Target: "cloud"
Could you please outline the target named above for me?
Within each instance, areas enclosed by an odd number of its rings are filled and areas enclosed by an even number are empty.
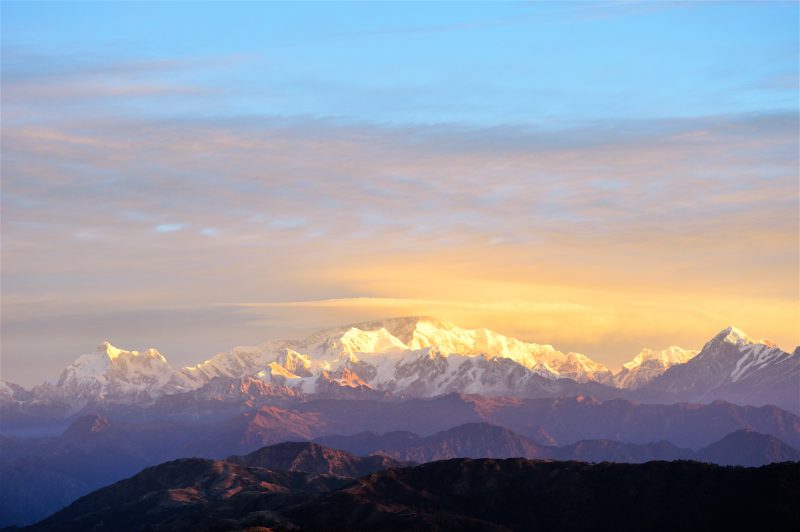
[[[358,297],[303,301],[225,304],[221,308],[238,311],[251,326],[274,331],[281,335],[303,323],[313,322],[317,327],[334,326],[385,317],[413,315],[432,315],[447,319],[467,328],[487,327],[515,337],[538,343],[551,343],[560,349],[581,352],[615,367],[632,358],[642,347],[663,348],[674,345],[698,349],[731,319],[734,323],[748,320],[753,330],[766,330],[769,320],[782,320],[783,315],[797,311],[795,302],[742,297],[736,295],[720,296],[701,305],[687,304],[684,294],[660,296],[655,300],[640,299],[630,294],[614,294],[601,291],[565,289],[557,290],[542,286],[515,284],[512,291],[519,299],[502,299],[510,294],[495,283],[487,287],[484,280],[459,285],[464,291],[461,300],[457,296],[446,299]],[[743,318],[748,312],[746,304],[761,308],[762,316],[756,320]],[[565,296],[582,303],[558,301],[537,301],[529,298]],[[788,342],[778,342],[787,350],[793,346],[790,338]]]
[[[36,83],[40,85],[74,80],[126,78],[163,75],[174,76],[181,73],[206,70],[210,68],[225,68],[254,60],[257,56],[242,54],[216,55],[162,58],[122,57],[113,52],[106,52],[95,49],[73,49],[69,51],[41,50],[4,43],[3,65],[4,69],[3,83],[13,85],[20,83]]]
[[[519,312],[553,313],[557,314],[581,312],[591,312],[596,310],[589,306],[562,302],[516,301],[483,302],[402,298],[368,297],[352,297],[346,298],[298,301],[249,303],[235,303],[223,306],[245,309],[298,308],[393,308],[421,309],[452,308],[483,312],[513,309]]]
[[[163,308],[229,310],[226,302],[252,302],[225,320],[242,319],[251,338],[305,327],[400,314],[439,314],[465,326],[487,326],[528,339],[603,357],[610,366],[646,346],[663,347],[668,341],[694,347],[729,322],[785,345],[796,343],[798,239],[798,119],[795,111],[649,120],[610,120],[572,125],[386,124],[297,116],[180,113],[170,105],[151,110],[147,101],[211,98],[208,85],[194,83],[182,65],[167,63],[85,66],[86,79],[42,64],[3,80],[2,174],[3,322],[43,317],[54,323],[80,308],[88,317]],[[32,83],[41,92],[27,95],[22,89]]]
[[[125,112],[135,115],[146,109],[148,113],[156,112],[158,102],[169,102],[167,109],[184,109],[188,106],[202,105],[222,97],[226,90],[207,81],[208,69],[216,71],[233,70],[257,59],[253,56],[237,55],[176,58],[129,58],[115,56],[109,52],[75,49],[69,52],[55,51],[44,52],[28,48],[21,48],[4,42],[3,57],[2,99],[5,121],[35,123],[50,122],[56,117],[97,117]]]
[[[208,234],[182,232],[181,246],[162,251],[165,266],[178,252],[215,262],[215,252],[277,265],[297,260],[295,271],[322,269],[348,277],[347,270],[365,273],[360,265],[436,260],[448,255],[474,264],[476,270],[498,272],[508,262],[515,278],[539,274],[581,283],[600,278],[605,283],[686,285],[685,272],[691,268],[715,273],[691,278],[696,285],[736,283],[738,290],[784,292],[792,285],[796,238],[796,117],[788,113],[655,121],[624,121],[549,132],[516,126],[481,128],[457,126],[391,127],[308,119],[256,118],[208,120],[116,119],[4,127],[4,250],[29,249],[22,257],[63,252],[63,265],[81,262],[64,243],[77,234],[91,234],[96,245],[126,242],[129,249],[142,251],[158,245],[147,240],[153,226],[212,228],[226,237],[209,249]],[[778,275],[756,283],[750,277],[764,267]],[[742,256],[742,239],[747,239],[748,254]]]
[[[167,223],[165,224],[160,224],[155,226],[154,228],[156,232],[164,233],[175,232],[182,230],[185,226],[184,224],[176,223]]]

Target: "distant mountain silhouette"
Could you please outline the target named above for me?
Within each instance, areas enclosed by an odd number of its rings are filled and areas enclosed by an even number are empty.
[[[413,441],[407,446],[397,449],[378,449],[373,452],[403,460],[408,460],[420,463],[446,459],[467,457],[474,458],[506,458],[510,457],[551,458],[553,455],[549,448],[538,445],[532,441],[508,429],[485,423],[469,423]]]
[[[793,448],[775,437],[758,433],[750,429],[745,429],[729,434],[718,441],[700,450],[696,455],[696,459],[716,464],[725,465],[759,466],[774,462],[795,461],[800,461],[800,450]]]
[[[421,463],[452,458],[512,458],[547,459],[598,462],[640,463],[657,460],[696,460],[723,465],[758,466],[776,462],[800,460],[800,451],[772,436],[764,435],[747,428],[730,434],[719,441],[697,451],[678,447],[667,441],[642,444],[635,444],[609,440],[584,440],[565,446],[551,446],[539,445],[527,438],[508,429],[484,423],[469,423],[426,437],[406,434],[402,440],[398,440],[393,432],[385,440],[379,435],[370,433],[345,437],[330,437],[329,441],[339,441],[351,447],[361,447],[368,452]],[[388,443],[393,441],[396,447],[391,448]]]
[[[340,449],[359,455],[365,455],[370,454],[379,449],[389,449],[402,448],[408,446],[421,439],[419,435],[409,431],[394,431],[381,434],[374,432],[367,431],[349,435],[340,435],[334,434],[315,438],[315,442],[331,448]]]
[[[321,445],[309,442],[287,442],[279,444],[268,446],[243,456],[230,456],[225,461],[249,467],[261,467],[270,469],[335,475],[355,478],[377,471],[393,467],[401,467],[410,465],[385,456],[369,456],[359,457],[345,451],[332,449]]]
[[[644,444],[634,444],[608,440],[583,440],[573,444],[553,449],[553,457],[564,460],[572,460],[592,462],[599,462],[642,463],[657,460],[683,460],[694,459],[695,455],[691,450],[680,448],[666,441]]]

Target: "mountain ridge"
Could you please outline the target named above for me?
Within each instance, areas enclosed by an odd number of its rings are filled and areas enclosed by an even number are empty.
[[[790,529],[800,524],[800,516],[794,495],[799,487],[798,464],[783,463],[757,468],[728,468],[688,461],[625,464],[543,461],[522,459],[460,459],[438,461],[412,467],[385,469],[344,484],[337,478],[297,472],[283,472],[200,459],[181,459],[149,468],[132,477],[92,493],[24,531],[75,531],[109,529],[123,531],[155,528],[159,530],[326,529],[333,523],[342,529],[397,530],[417,529],[446,530],[609,530],[706,530],[712,527]],[[611,486],[625,486],[629,489],[607,489]]]
[[[502,458],[519,457],[555,460],[610,461],[635,463],[653,460],[697,459],[744,465],[754,465],[797,458],[798,452],[783,440],[799,445],[798,428],[787,431],[794,418],[782,417],[758,430],[780,435],[749,433],[747,446],[728,442],[742,430],[767,417],[763,411],[733,411],[730,422],[723,424],[710,440],[696,440],[696,427],[709,425],[707,418],[720,419],[726,410],[715,408],[696,421],[661,410],[652,413],[655,418],[664,420],[665,427],[684,426],[684,435],[680,431],[648,429],[638,435],[612,419],[602,430],[583,426],[586,419],[606,420],[602,405],[584,401],[555,405],[557,418],[574,418],[582,432],[560,428],[564,421],[550,425],[544,416],[545,427],[564,440],[557,444],[546,430],[532,428],[509,412],[494,417],[491,421],[469,421],[459,425],[453,410],[417,400],[407,408],[387,413],[413,412],[439,418],[446,428],[424,437],[410,431],[336,436],[326,424],[314,426],[326,415],[318,408],[306,415],[271,408],[252,415],[218,423],[180,424],[174,419],[134,425],[95,415],[78,419],[57,438],[26,439],[0,438],[0,525],[30,522],[43,517],[88,492],[130,476],[151,465],[188,456],[219,461],[223,459],[241,466],[353,477],[386,468],[405,466],[407,461],[425,461],[456,458]],[[334,401],[342,406],[341,417],[365,417],[354,408],[360,401]],[[519,411],[519,418],[539,420],[542,416],[534,407]],[[621,416],[645,425],[652,424],[633,412],[620,412]],[[366,419],[348,425],[354,427],[365,426]],[[613,401],[609,410],[620,411]],[[332,419],[336,428],[347,427]],[[314,437],[322,431],[330,436]],[[661,441],[666,438],[680,445]],[[388,414],[380,408],[377,415]]]
[[[797,349],[792,353],[783,351],[772,342],[754,339],[732,325],[719,333],[704,345],[700,352],[685,363],[671,366],[639,389],[645,393],[669,394],[687,401],[704,402],[722,398],[742,404],[760,405],[770,402],[784,406],[789,405],[796,412],[800,407],[800,357]]]
[[[485,329],[462,329],[447,321],[412,316],[325,329],[300,340],[281,340],[224,351],[194,366],[174,369],[163,355],[152,348],[140,352],[120,349],[105,341],[95,353],[82,355],[64,370],[56,384],[37,385],[30,391],[9,383],[0,383],[0,406],[5,410],[41,409],[50,403],[64,412],[77,412],[87,404],[95,401],[150,405],[163,397],[199,390],[219,379],[257,379],[268,385],[271,397],[299,398],[311,395],[346,398],[431,397],[452,392],[515,397],[552,397],[578,395],[617,396],[652,402],[730,400],[745,404],[776,404],[800,413],[800,394],[796,393],[795,378],[800,378],[800,355],[785,352],[770,342],[754,339],[732,326],[720,331],[699,352],[674,346],[661,350],[644,349],[616,374],[582,354],[557,351],[552,345],[528,343]]]

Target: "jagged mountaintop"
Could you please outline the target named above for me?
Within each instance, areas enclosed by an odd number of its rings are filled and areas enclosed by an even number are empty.
[[[672,346],[662,350],[654,350],[645,348],[632,360],[624,364],[622,368],[615,376],[615,383],[619,388],[634,389],[642,387],[656,377],[662,374],[668,368],[673,365],[686,363],[699,352],[695,350],[689,350],[676,346]]]
[[[227,379],[228,385],[217,388],[216,397],[235,387],[235,379],[254,379],[270,385],[270,391],[259,396],[322,394],[328,397],[379,398],[388,395],[428,397],[454,392],[501,396],[534,397],[606,394],[615,387],[668,397],[676,395],[683,400],[703,400],[712,397],[698,394],[682,397],[683,390],[702,385],[717,390],[723,380],[752,382],[749,375],[762,375],[763,370],[788,359],[792,370],[800,357],[787,354],[768,341],[756,341],[734,326],[726,328],[709,341],[700,353],[674,346],[661,350],[644,349],[615,376],[604,366],[581,354],[559,351],[550,345],[526,342],[486,329],[464,329],[444,320],[428,317],[410,317],[360,323],[323,330],[300,340],[277,340],[223,352],[197,365],[174,369],[156,349],[137,351],[120,349],[105,341],[96,352],[80,356],[63,371],[56,385],[34,388],[31,396],[40,401],[54,397],[82,401],[151,402],[164,395],[201,389],[216,379]],[[0,399],[6,403],[27,396],[6,383],[0,391]],[[664,385],[673,369],[681,375],[679,382]]]
[[[117,348],[106,341],[98,347],[94,353],[81,355],[61,373],[56,385],[59,389],[69,391],[78,396],[112,397],[146,395],[159,395],[171,389],[180,389],[180,383],[175,371],[158,351],[152,348],[142,351],[131,351]]]
[[[641,389],[648,392],[666,392],[687,401],[705,402],[723,397],[732,402],[755,405],[774,404],[795,411],[800,410],[800,395],[797,384],[800,380],[800,356],[782,350],[772,342],[765,340],[756,340],[733,326],[724,329],[706,343],[698,354],[683,364],[673,365]]]
[[[449,322],[429,317],[409,317],[362,323],[327,329],[301,340],[278,340],[221,353],[197,365],[175,370],[157,350],[131,351],[117,348],[106,342],[94,353],[81,356],[64,371],[56,387],[83,396],[111,397],[136,394],[154,397],[160,394],[195,389],[218,377],[229,378],[255,377],[273,384],[295,388],[304,393],[315,393],[321,389],[330,390],[330,384],[340,388],[361,388],[416,395],[435,395],[449,391],[467,390],[476,393],[515,393],[506,383],[516,381],[521,387],[538,379],[554,380],[566,378],[581,382],[595,381],[611,383],[612,376],[607,368],[579,353],[562,353],[551,346],[525,342],[485,329],[463,329]]]

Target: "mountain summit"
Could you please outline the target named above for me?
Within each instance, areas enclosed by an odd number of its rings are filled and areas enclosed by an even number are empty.
[[[797,385],[800,380],[800,357],[784,351],[771,342],[763,340],[755,340],[742,331],[734,327],[727,327],[707,342],[699,353],[685,363],[672,366],[642,389],[653,392],[666,392],[686,401],[706,402],[720,398],[742,404],[762,405],[770,403],[796,410],[800,401],[800,390]]]
[[[60,390],[78,397],[116,399],[144,396],[156,396],[171,390],[180,389],[182,381],[165,358],[156,350],[151,348],[144,351],[130,351],[117,348],[106,341],[98,347],[94,353],[81,355],[62,372],[56,386]]]
[[[708,402],[717,399],[756,405],[774,404],[800,412],[797,383],[800,379],[799,356],[790,354],[767,341],[755,340],[734,326],[721,330],[698,352],[674,346],[659,351],[644,349],[615,376],[605,366],[579,353],[559,351],[551,345],[526,342],[484,328],[465,329],[443,320],[427,317],[405,317],[328,328],[300,340],[274,340],[255,346],[233,348],[194,366],[174,369],[157,350],[132,351],[118,348],[105,341],[94,353],[81,355],[63,371],[56,385],[42,385],[28,392],[5,383],[0,391],[0,401],[25,411],[23,403],[60,401],[66,410],[78,411],[84,403],[96,400],[129,403],[151,403],[162,396],[198,390],[199,396],[219,397],[227,389],[245,389],[235,382],[241,379],[264,384],[263,394],[299,397],[307,393],[330,398],[380,398],[388,396],[430,397],[451,393],[462,393],[514,397],[554,397],[591,395],[603,398],[630,397],[650,402],[679,401]]]
[[[755,340],[749,336],[743,331],[731,325],[719,332],[711,341],[719,343],[723,342],[735,345],[742,346],[757,343],[760,341]],[[763,343],[769,343],[768,341]]]
[[[553,381],[564,378],[582,382],[612,383],[612,374],[606,367],[579,353],[562,353],[551,346],[525,342],[485,329],[463,329],[449,322],[429,317],[408,317],[361,323],[323,330],[302,340],[273,341],[254,347],[244,347],[216,355],[204,363],[182,370],[190,381],[201,383],[217,376],[234,377],[257,374],[264,379],[299,387],[306,392],[315,392],[324,371],[326,380],[341,380],[346,371],[371,388],[415,395],[435,395],[452,391],[486,392],[495,394],[510,393],[532,381]]]
[[[683,349],[677,346],[673,346],[658,351],[645,348],[630,362],[623,364],[622,370],[615,375],[615,382],[620,388],[634,389],[642,387],[653,379],[662,374],[672,365],[685,363],[696,355],[699,351]]]

